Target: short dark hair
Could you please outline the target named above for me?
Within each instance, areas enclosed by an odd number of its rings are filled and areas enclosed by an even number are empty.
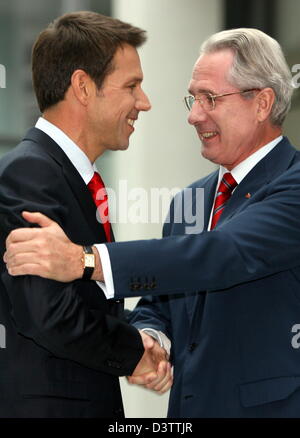
[[[124,44],[128,44],[136,48],[143,44],[146,40],[146,31],[116,19],[93,12],[82,11],[63,15],[52,22],[38,37],[34,44],[32,51],[32,68],[33,84],[39,107],[41,112],[64,99],[65,94],[71,83],[71,76],[76,69],[82,69],[93,79],[98,89],[100,88],[106,75],[113,70],[112,60],[118,48]]]

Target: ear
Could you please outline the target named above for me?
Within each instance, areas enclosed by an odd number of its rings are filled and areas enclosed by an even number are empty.
[[[79,69],[74,71],[71,77],[71,87],[75,96],[80,102],[81,104],[85,106],[88,104],[89,100],[93,93],[95,86],[94,82],[90,77],[84,70]]]
[[[272,88],[266,88],[262,90],[261,90],[257,96],[258,105],[257,108],[257,119],[259,122],[263,122],[268,119],[272,110],[273,105],[275,100],[275,94]]]

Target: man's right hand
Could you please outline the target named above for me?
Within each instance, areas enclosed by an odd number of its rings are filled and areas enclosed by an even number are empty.
[[[26,275],[34,275],[62,282],[69,282],[81,278],[83,273],[83,268],[82,257],[83,251],[82,246],[72,243],[58,224],[41,213],[35,213],[23,212],[22,215],[25,220],[31,223],[37,224],[41,228],[21,228],[13,230],[6,239],[6,251],[3,258],[8,270],[9,274],[13,276]],[[97,250],[95,250],[96,260],[96,267],[92,279],[96,280],[103,281],[102,268],[100,259]]]
[[[169,390],[173,383],[173,378],[171,366],[168,360],[168,354],[152,337],[145,333],[140,331],[140,332],[145,350],[144,354],[131,376],[127,377],[129,383],[141,385],[158,393],[162,394]]]

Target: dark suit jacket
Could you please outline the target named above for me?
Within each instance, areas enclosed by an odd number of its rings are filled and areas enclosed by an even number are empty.
[[[118,296],[143,295],[152,287],[152,296],[141,300],[132,317],[132,322],[139,327],[153,327],[166,333],[172,340],[172,359],[175,371],[175,378],[170,397],[169,416],[174,417],[300,417],[300,342],[299,338],[300,322],[300,154],[284,139],[268,155],[257,164],[238,186],[228,202],[217,226],[213,231],[184,236],[186,223],[173,223],[174,208],[171,206],[171,222],[164,225],[164,239],[108,245],[111,259],[115,287]],[[207,226],[216,188],[218,171],[193,184],[192,188],[204,188],[205,225]],[[167,294],[161,297],[155,297],[159,294]]]
[[[6,348],[0,348],[0,417],[113,417],[124,416],[118,377],[131,374],[143,353],[143,349],[138,330],[122,321],[123,301],[107,301],[101,289],[92,281],[79,280],[69,283],[61,283],[31,276],[10,277],[7,273],[1,257],[0,306],[0,323],[6,328]],[[19,146],[0,160],[0,186],[1,254],[3,254],[7,235],[14,228],[28,225],[21,217],[21,210],[41,211],[59,223],[71,239],[78,243],[90,244],[106,240],[103,228],[96,218],[96,208],[87,187],[77,171],[59,146],[40,130],[33,128],[27,134]]]

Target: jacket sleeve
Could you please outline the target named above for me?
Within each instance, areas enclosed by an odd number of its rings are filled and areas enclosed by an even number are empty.
[[[140,299],[133,311],[130,312],[127,317],[128,322],[132,324],[139,329],[148,328],[152,328],[159,331],[163,332],[171,341],[172,337],[172,330],[170,322],[169,305],[169,300],[168,296],[163,296],[155,297],[151,296],[147,296]]]
[[[145,240],[107,244],[111,262],[116,297],[132,297],[130,296],[188,293],[198,290],[222,290],[244,282],[252,281],[299,265],[300,255],[300,166],[297,162],[290,169],[267,185],[261,188],[250,200],[247,207],[233,215],[213,231],[186,235],[174,235],[161,239]],[[151,279],[150,286],[146,279]],[[135,287],[136,283],[143,286]],[[142,288],[145,283],[148,288]]]
[[[69,359],[91,368],[119,376],[131,374],[143,354],[143,346],[138,331],[127,323],[109,314],[106,307],[89,308],[81,296],[86,292],[92,293],[95,288],[95,295],[101,293],[94,282],[75,281],[70,283],[62,283],[33,276],[25,276],[13,277],[8,274],[2,261],[1,276],[2,286],[10,301],[12,318],[19,333],[29,338],[59,357]],[[7,235],[13,228],[28,226],[21,216],[22,210],[42,212],[60,224],[63,228],[68,214],[68,207],[63,196],[64,189],[61,182],[63,177],[61,168],[43,157],[28,157],[24,156],[11,161],[0,169],[0,187],[1,251],[3,255]]]

